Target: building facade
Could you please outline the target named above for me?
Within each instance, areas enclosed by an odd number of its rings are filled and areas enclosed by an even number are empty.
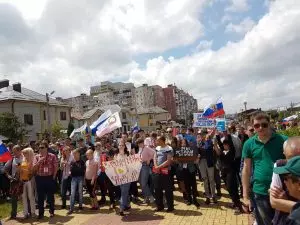
[[[15,114],[19,119],[22,122],[26,125],[26,128],[29,132],[27,136],[27,141],[34,141],[38,139],[42,138],[42,134],[47,130],[51,129],[52,124],[56,122],[62,125],[63,129],[67,129],[71,118],[71,106],[64,103],[51,98],[47,101],[46,96],[26,88],[22,87],[20,83],[15,84],[11,86],[7,85],[1,85],[2,81],[0,81],[0,108],[0,113],[7,112]]]
[[[105,81],[107,82],[101,82],[101,84],[97,86],[94,86],[90,88],[90,92],[91,96],[95,96],[97,100],[98,106],[103,106],[111,104],[117,104],[121,106],[122,107],[128,107],[130,108],[135,107],[135,88],[133,83],[114,82]]]
[[[98,102],[97,103],[97,99],[92,96],[87,95],[83,93],[84,94],[82,94],[78,96],[66,99],[61,100],[72,107],[72,113],[78,113],[82,115],[86,112],[92,109],[97,106]]]

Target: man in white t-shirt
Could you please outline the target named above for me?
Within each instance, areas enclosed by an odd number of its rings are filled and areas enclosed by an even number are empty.
[[[284,223],[284,217],[288,216],[293,207],[296,203],[292,198],[287,195],[285,188],[279,175],[274,173],[273,173],[271,186],[270,187],[270,200],[272,208],[273,208],[277,211],[274,218],[273,223],[275,225]],[[286,160],[282,160],[277,161],[274,166],[275,167],[279,166],[283,166],[287,163],[285,162],[295,156],[299,156],[300,154],[300,137],[292,137],[285,141],[284,144],[284,152],[283,152],[286,158]]]

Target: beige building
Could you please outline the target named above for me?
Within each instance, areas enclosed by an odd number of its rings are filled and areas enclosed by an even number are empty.
[[[166,123],[171,120],[171,116],[169,112],[159,107],[155,106],[156,107],[144,108],[141,107],[137,109],[138,117],[138,124],[141,129],[148,131],[152,131],[159,127],[160,127],[161,124]]]
[[[76,113],[83,114],[88,111],[92,109],[97,106],[97,98],[88,95],[83,93],[84,94],[82,94],[78,96],[66,99],[62,99],[62,101],[71,106],[72,106],[72,113]]]
[[[0,113],[7,112],[13,113],[19,118],[21,122],[25,123],[26,127],[29,132],[27,137],[28,141],[40,139],[42,135],[48,128],[48,124],[52,124],[58,122],[62,125],[64,129],[67,129],[71,116],[71,107],[64,103],[51,98],[49,100],[49,106],[47,102],[46,96],[26,88],[22,87],[20,83],[13,84],[12,86],[9,86],[9,80],[0,81]]]

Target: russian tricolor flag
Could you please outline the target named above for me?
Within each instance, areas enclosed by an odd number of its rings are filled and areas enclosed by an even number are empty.
[[[202,116],[206,118],[213,118],[221,116],[225,114],[225,112],[223,106],[222,98],[219,98],[216,102],[215,104],[211,104],[211,105],[205,108]]]
[[[0,162],[6,162],[10,160],[11,158],[12,160],[12,157],[10,153],[6,147],[2,142],[0,139]]]

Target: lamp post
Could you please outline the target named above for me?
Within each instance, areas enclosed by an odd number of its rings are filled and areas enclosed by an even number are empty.
[[[46,93],[47,110],[47,114],[48,118],[47,123],[48,121],[48,125],[47,127],[49,135],[49,139],[51,139],[51,127],[50,112],[50,98],[55,92],[56,91],[52,91],[49,95],[49,93]]]

